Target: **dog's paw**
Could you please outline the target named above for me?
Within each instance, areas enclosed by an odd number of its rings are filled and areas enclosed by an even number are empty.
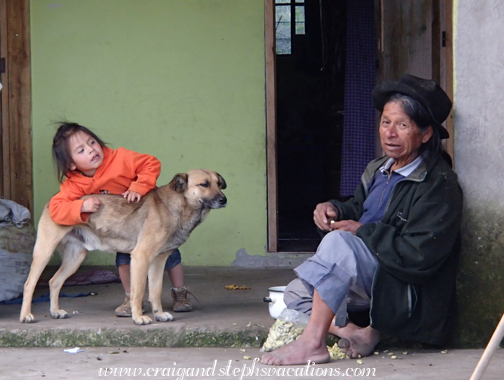
[[[173,321],[174,319],[174,317],[168,312],[161,312],[163,313],[158,313],[154,315],[156,320],[160,322],[164,322]]]
[[[20,322],[23,323],[33,323],[35,320],[34,315],[30,313],[31,314],[29,314],[25,316],[21,316],[20,318]]]
[[[51,314],[52,318],[57,319],[64,319],[69,317],[68,313],[64,310],[62,309],[58,309],[60,310],[52,311],[51,310]]]
[[[141,315],[140,317],[136,318],[132,318],[135,324],[138,325],[147,325],[152,323],[152,319],[145,315]]]

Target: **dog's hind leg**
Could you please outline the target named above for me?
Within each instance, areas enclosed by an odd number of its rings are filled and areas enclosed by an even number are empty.
[[[170,251],[159,254],[151,261],[148,273],[149,289],[149,300],[151,304],[153,313],[156,320],[162,322],[172,321],[175,318],[168,312],[163,312],[161,300],[163,281],[163,274],[166,261],[171,251]]]
[[[31,311],[31,305],[36,285],[43,271],[47,265],[54,251],[61,240],[73,227],[59,225],[53,222],[50,218],[47,205],[42,214],[39,222],[36,242],[34,248],[33,257],[30,271],[24,286],[23,299],[20,315],[20,322],[29,323],[34,322],[34,317]]]
[[[88,251],[80,244],[72,241],[73,242],[67,242],[62,249],[62,257],[63,255],[62,263],[59,269],[49,281],[50,293],[50,310],[51,316],[55,319],[59,319],[68,318],[68,313],[59,307],[59,294],[64,283],[68,277],[75,273],[86,256]]]

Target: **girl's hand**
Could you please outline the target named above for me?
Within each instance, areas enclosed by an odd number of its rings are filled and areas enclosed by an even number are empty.
[[[122,193],[122,196],[127,199],[128,203],[137,202],[137,203],[141,200],[142,196],[141,194],[128,190],[126,192]]]
[[[86,213],[92,213],[97,211],[102,203],[98,198],[89,198],[85,200],[84,200],[83,204],[81,208],[81,212]]]
[[[328,202],[324,202],[317,205],[314,211],[314,222],[319,229],[323,231],[332,231],[330,220],[338,218],[338,210],[332,203]]]

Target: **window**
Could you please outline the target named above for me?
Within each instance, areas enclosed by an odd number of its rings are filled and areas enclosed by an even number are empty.
[[[292,40],[294,35],[305,35],[305,13],[304,0],[275,0],[275,19],[276,41],[276,55],[285,55],[292,54]]]

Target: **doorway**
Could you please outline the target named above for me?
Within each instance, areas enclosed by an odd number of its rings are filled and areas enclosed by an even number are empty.
[[[360,117],[362,110],[372,111],[370,123],[368,114],[366,121],[374,131],[375,112],[372,108],[370,94],[376,82],[397,79],[405,73],[435,78],[450,95],[452,91],[451,0],[373,0],[356,2],[349,0],[266,0],[266,61],[268,188],[268,252],[313,253],[321,239],[313,223],[313,211],[317,203],[333,199],[344,199],[352,194],[364,168],[349,167],[364,151],[367,162],[380,154],[379,144],[375,139],[362,148],[361,134],[353,132],[363,123],[355,120],[348,126],[349,119]],[[372,66],[365,69],[373,72],[372,83],[357,88],[358,93],[364,93],[364,104],[349,98],[349,90],[355,86],[348,78],[360,77],[363,69],[354,67],[362,62],[358,45],[364,42],[372,44]],[[364,4],[371,7],[371,19],[367,21],[375,33],[364,38],[350,39],[350,29],[361,30],[355,24],[361,17],[351,16],[351,11]],[[355,47],[354,60],[349,64],[347,50],[349,46]],[[448,142],[448,151],[452,154],[452,142],[452,138]],[[346,103],[354,105],[352,116]],[[447,123],[448,130],[452,129],[450,117]],[[351,172],[353,178],[345,178]]]
[[[344,99],[345,67],[346,0],[321,1],[317,0],[275,0],[275,6],[277,126],[278,192],[278,249],[284,252],[314,252],[321,238],[313,223],[313,211],[317,203],[340,197],[339,188],[340,184]]]

